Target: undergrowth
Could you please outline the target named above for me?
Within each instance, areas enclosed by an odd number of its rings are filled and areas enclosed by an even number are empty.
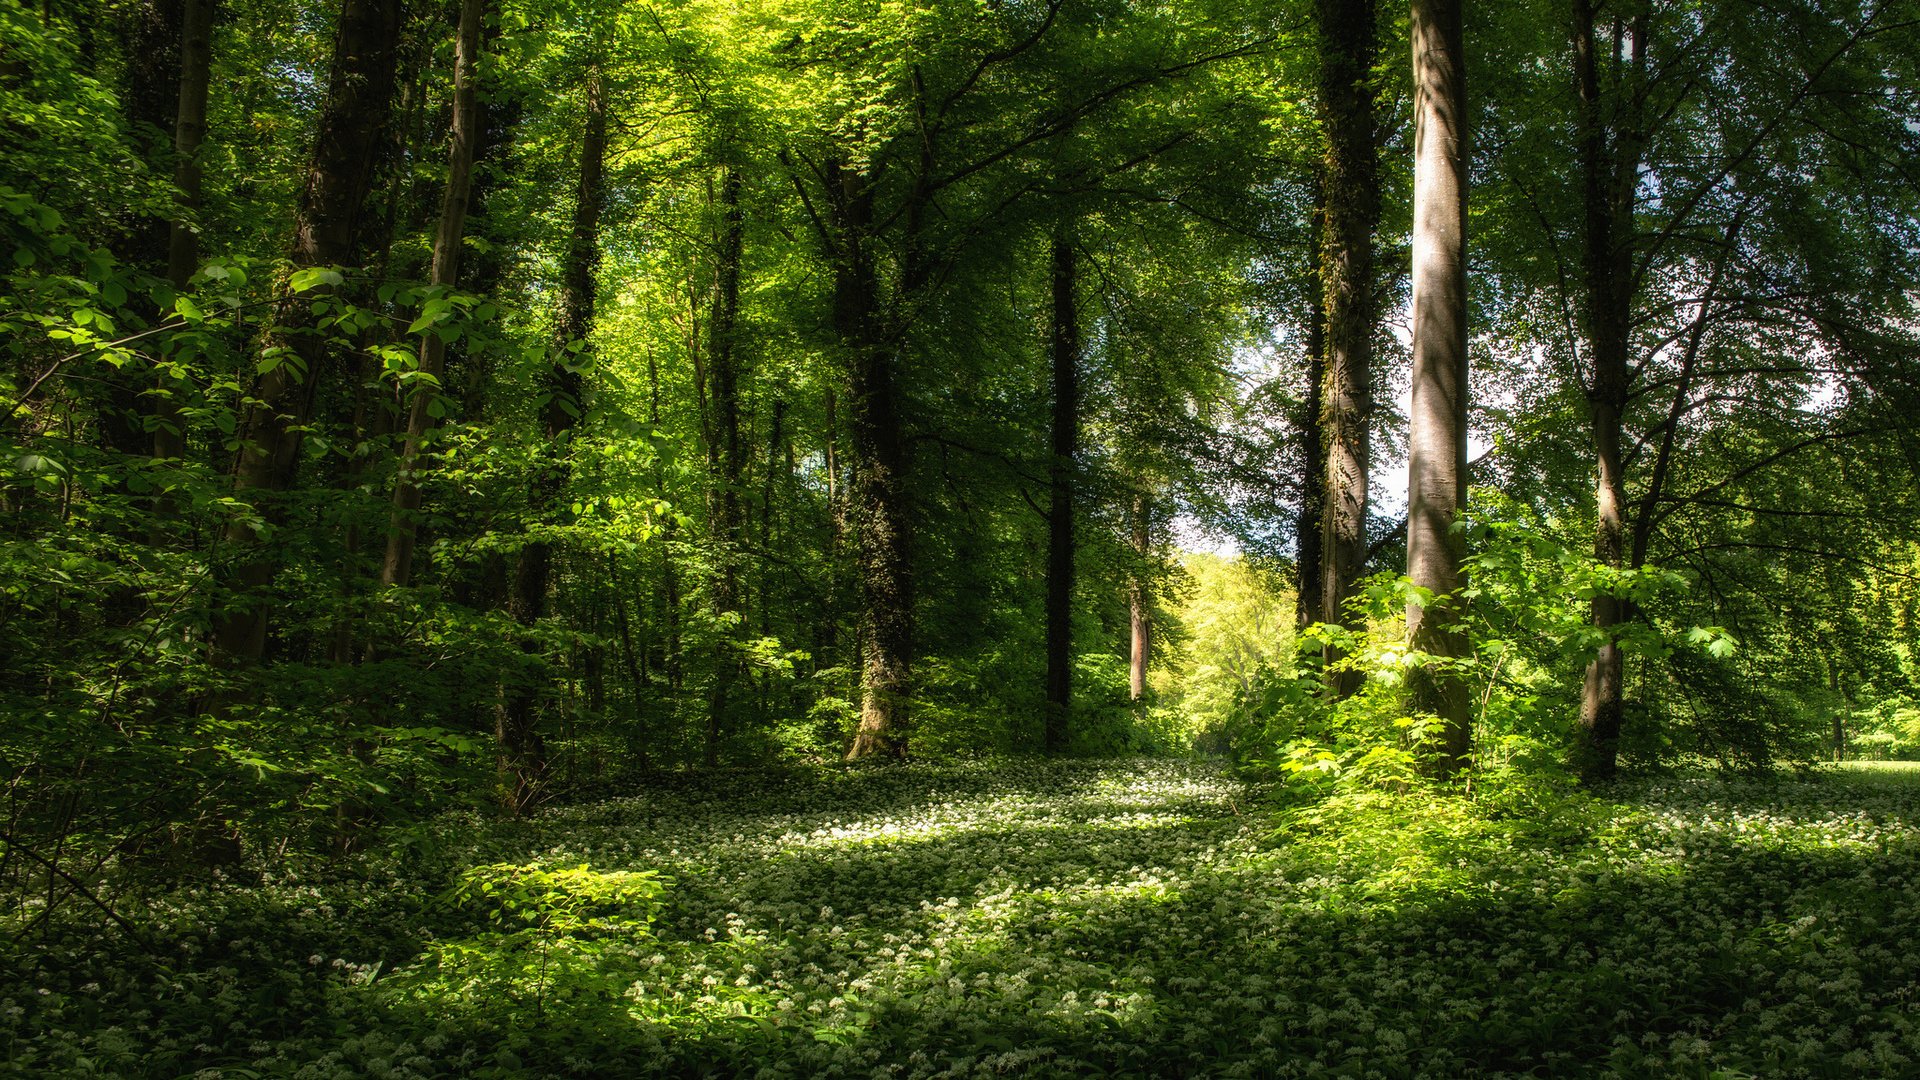
[[[393,1077],[598,1075],[925,1076],[1893,1076],[1920,1070],[1914,1003],[1920,992],[1920,776],[1890,771],[1747,779],[1700,775],[1633,781],[1600,798],[1519,782],[1462,796],[1372,789],[1302,798],[1195,763],[1140,762],[681,775],[642,793],[548,811],[521,823],[449,814],[346,861],[284,864],[251,877],[122,899],[130,930],[72,912],[11,940],[0,1017],[5,1067],[17,1075]]]

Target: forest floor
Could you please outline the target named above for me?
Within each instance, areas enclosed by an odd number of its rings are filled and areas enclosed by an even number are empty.
[[[712,1075],[1550,1076],[1920,1076],[1920,771],[1855,770],[1743,780],[1699,775],[1630,781],[1600,799],[1523,786],[1466,799],[1356,794],[1299,802],[1197,762],[1131,761],[681,775],[637,795],[550,810],[520,823],[467,814],[440,817],[350,861],[275,868],[260,884],[209,884],[120,902],[144,940],[73,914],[0,951],[0,1060],[28,1075],[370,1077]]]

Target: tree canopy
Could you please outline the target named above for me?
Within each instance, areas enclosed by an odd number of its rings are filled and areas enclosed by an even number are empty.
[[[1909,419],[1920,400],[1920,80],[1911,0],[1713,4],[1520,0],[1404,13],[1357,0],[963,2],[420,0],[0,2],[0,198],[11,257],[0,285],[0,698],[15,840],[198,861],[222,849],[350,848],[386,821],[469,802],[524,812],[586,784],[683,768],[990,753],[1221,752],[1254,769],[1468,777],[1513,754],[1590,779],[1696,756],[1732,763],[1912,750],[1919,445]]]

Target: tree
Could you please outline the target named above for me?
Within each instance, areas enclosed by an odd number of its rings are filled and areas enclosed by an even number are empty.
[[[562,258],[560,289],[553,322],[553,360],[544,373],[539,414],[548,457],[537,470],[529,496],[529,514],[536,523],[553,512],[560,502],[568,477],[572,440],[583,409],[582,371],[587,363],[599,288],[600,231],[609,112],[599,67],[590,64],[584,78],[585,119],[580,142],[574,204]],[[500,749],[499,766],[509,806],[523,812],[539,799],[547,767],[545,743],[536,723],[539,695],[534,688],[518,683],[503,687],[495,731]],[[512,575],[507,611],[522,629],[521,650],[531,655],[543,650],[541,639],[533,632],[545,615],[554,555],[552,542],[536,535],[523,541]]]
[[[261,369],[241,431],[241,443],[232,475],[235,495],[253,502],[270,523],[278,516],[270,502],[293,485],[316,388],[332,361],[328,336],[318,324],[323,314],[315,309],[344,281],[332,267],[353,265],[359,258],[363,210],[380,157],[378,146],[390,116],[401,7],[397,0],[342,0],[339,30],[305,187],[296,212],[291,260],[296,272],[279,299],[272,332],[262,345]],[[270,618],[269,590],[278,571],[273,553],[264,549],[254,521],[239,517],[224,530],[232,561],[225,582],[227,594],[214,631],[215,652],[232,664],[258,661],[265,652]]]
[[[1408,573],[1420,593],[1410,599],[1407,610],[1408,637],[1414,650],[1434,658],[1411,675],[1411,709],[1436,717],[1441,726],[1440,775],[1451,775],[1468,764],[1470,708],[1465,680],[1449,663],[1469,656],[1469,647],[1457,625],[1463,541],[1454,524],[1466,497],[1467,356],[1465,251],[1467,152],[1465,75],[1461,6],[1454,0],[1413,0],[1412,23],[1415,135],[1415,179],[1413,241],[1413,357],[1407,546]]]
[[[1315,253],[1322,277],[1326,389],[1323,396],[1326,469],[1323,494],[1319,622],[1348,624],[1356,617],[1346,609],[1363,572],[1369,545],[1367,526],[1372,400],[1372,343],[1376,320],[1373,238],[1380,211],[1372,73],[1375,51],[1375,10],[1370,0],[1323,0],[1318,4],[1320,71],[1319,98],[1326,145],[1320,179],[1322,228]],[[1358,688],[1361,671],[1335,668],[1330,680],[1334,695],[1344,698]]]
[[[1062,225],[1051,239],[1051,291],[1050,350],[1052,373],[1052,421],[1049,471],[1048,542],[1046,620],[1047,686],[1044,742],[1049,753],[1065,751],[1070,731],[1073,653],[1072,627],[1075,551],[1074,491],[1079,443],[1079,381],[1080,345],[1077,256],[1070,227]]]
[[[438,225],[433,244],[429,286],[441,293],[433,299],[443,301],[458,282],[460,256],[464,241],[479,120],[477,66],[480,59],[481,30],[487,7],[485,0],[462,0],[458,19],[454,65],[454,95],[447,180]],[[410,580],[421,499],[420,474],[426,470],[425,443],[434,424],[448,341],[437,325],[422,336],[418,356],[419,379],[408,410],[405,438],[393,491],[393,510],[381,574],[382,585],[403,587]]]
[[[206,131],[211,62],[211,39],[215,0],[184,0],[181,23],[180,64],[173,144],[174,162],[173,177],[180,208],[168,227],[167,283],[177,294],[186,291],[199,263],[198,225],[189,218],[202,207],[202,169],[199,158]],[[175,403],[182,389],[163,376],[159,381],[153,432],[153,458],[162,461],[178,460],[185,453],[184,424]],[[174,501],[163,491],[155,500],[156,519],[163,520],[174,515]]]
[[[714,585],[714,608],[726,631],[722,637],[708,715],[705,756],[707,765],[717,765],[719,740],[740,666],[736,642],[744,618],[740,602],[740,555],[742,543],[741,487],[745,480],[745,463],[740,426],[740,363],[738,343],[740,283],[744,227],[740,201],[743,178],[737,164],[725,167],[720,187],[720,233],[717,246],[716,284],[712,306],[710,359],[713,403],[720,428],[708,438],[709,467],[717,490],[711,500],[719,558]]]

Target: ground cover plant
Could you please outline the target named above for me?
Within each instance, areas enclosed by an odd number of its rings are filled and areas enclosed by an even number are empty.
[[[7,1068],[19,1075],[399,1077],[576,1075],[943,1076],[1897,1076],[1920,1068],[1920,771],[1826,771],[1755,778],[1696,775],[1639,779],[1595,797],[1532,785],[1465,796],[1365,791],[1301,799],[1198,762],[1139,761],[1071,764],[1016,763],[677,778],[648,791],[552,809],[521,821],[448,815],[346,863],[280,867],[263,880],[149,895],[125,910],[139,930],[65,918],[14,942],[1,1018]]]

